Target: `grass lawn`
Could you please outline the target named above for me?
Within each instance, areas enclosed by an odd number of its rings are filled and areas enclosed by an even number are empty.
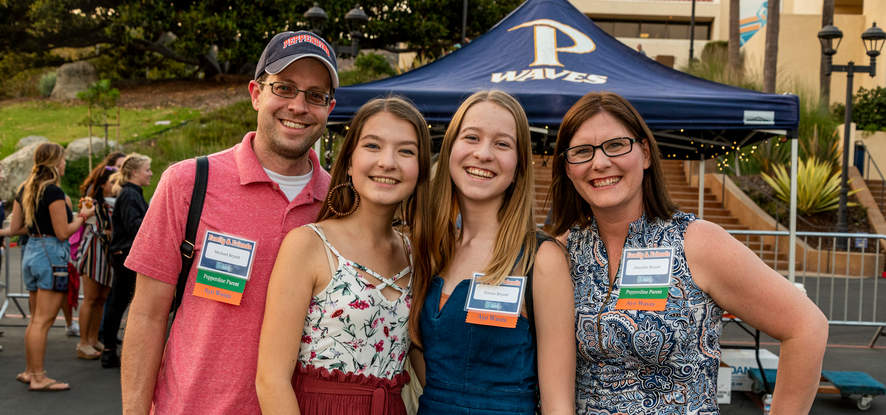
[[[155,135],[152,139],[128,143],[124,147],[125,151],[142,153],[152,158],[151,168],[154,173],[151,184],[143,189],[146,200],[151,197],[163,171],[170,165],[181,160],[218,152],[240,142],[246,132],[255,131],[257,122],[256,114],[249,101],[243,101],[197,116],[181,128],[172,129]]]
[[[14,152],[16,143],[25,136],[34,135],[45,136],[51,141],[65,145],[73,140],[88,136],[88,127],[79,123],[86,117],[87,109],[86,105],[75,105],[50,101],[39,100],[0,106],[0,160]],[[120,141],[124,143],[140,140],[179,125],[183,122],[199,117],[201,112],[195,109],[180,107],[169,107],[156,109],[138,109],[120,108]],[[93,127],[93,137],[104,137],[104,127]],[[116,127],[109,127],[108,135],[110,140],[116,139]],[[170,121],[169,125],[155,125],[156,121]]]

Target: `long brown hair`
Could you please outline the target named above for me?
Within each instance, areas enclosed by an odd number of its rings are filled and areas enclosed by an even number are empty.
[[[24,212],[25,225],[29,227],[33,226],[36,221],[37,207],[39,201],[42,197],[45,189],[47,185],[52,184],[59,185],[60,177],[57,167],[64,157],[64,150],[61,145],[54,143],[41,143],[36,149],[34,155],[34,165],[30,174],[26,180],[21,186],[22,198],[21,204]]]
[[[590,224],[593,215],[590,205],[580,196],[566,173],[567,163],[563,154],[570,145],[572,138],[583,123],[599,113],[605,112],[617,119],[631,134],[641,142],[645,141],[649,147],[650,166],[645,169],[642,182],[644,213],[650,218],[669,219],[676,209],[675,204],[670,200],[663,177],[661,159],[655,138],[643,119],[633,106],[625,99],[619,95],[611,92],[591,92],[582,97],[569,109],[564,117],[558,133],[552,169],[552,183],[550,192],[552,219],[549,231],[554,235],[561,235],[574,225],[584,227]]]
[[[491,260],[484,271],[483,281],[490,284],[499,284],[514,271],[526,276],[533,263],[536,249],[535,232],[536,228],[532,205],[534,201],[533,172],[531,157],[531,143],[528,119],[522,107],[516,99],[503,91],[489,90],[474,93],[463,102],[454,115],[445,133],[436,170],[432,181],[433,195],[432,205],[438,209],[434,219],[429,254],[431,273],[415,280],[413,284],[413,303],[410,312],[409,330],[412,341],[420,346],[419,318],[425,301],[431,277],[443,273],[450,261],[461,238],[461,231],[455,224],[460,211],[449,169],[449,160],[454,142],[458,135],[466,112],[474,105],[481,102],[491,102],[510,112],[514,119],[516,127],[516,138],[517,162],[514,181],[505,192],[504,200],[498,212],[499,227]]]
[[[431,274],[429,257],[426,253],[430,252],[431,210],[430,167],[431,163],[430,134],[425,119],[412,103],[401,97],[392,97],[374,99],[363,105],[357,112],[349,124],[344,143],[331,171],[330,189],[341,184],[346,184],[350,180],[347,171],[364,126],[368,119],[376,114],[384,112],[408,122],[414,127],[418,140],[418,153],[419,175],[415,190],[401,205],[399,216],[408,231],[412,248],[413,266],[412,281],[413,287],[429,278]],[[348,191],[336,191],[327,194],[326,200],[317,217],[317,222],[336,217],[329,205],[339,212],[349,212],[355,202]],[[417,306],[413,302],[412,309]]]
[[[101,187],[108,182],[112,174],[118,170],[115,166],[117,160],[125,156],[123,152],[115,151],[107,155],[104,160],[95,167],[79,187],[81,195],[91,197],[95,199],[103,199],[104,195]]]

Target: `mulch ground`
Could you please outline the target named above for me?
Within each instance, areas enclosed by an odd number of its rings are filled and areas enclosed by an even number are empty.
[[[126,108],[138,108],[143,109],[168,107],[173,106],[194,108],[206,111],[223,107],[240,101],[249,99],[248,86],[250,77],[226,76],[211,80],[178,80],[156,81],[120,81],[113,84],[120,92],[119,106]],[[0,100],[0,106],[45,99],[33,97],[19,98]],[[70,100],[71,103],[80,104],[78,100]]]
[[[172,106],[177,106],[195,108],[203,110],[211,110],[226,106],[240,101],[249,99],[248,86],[250,78],[242,77],[225,76],[216,80],[179,80],[121,83],[115,86],[121,91],[119,105],[126,108],[158,108]]]

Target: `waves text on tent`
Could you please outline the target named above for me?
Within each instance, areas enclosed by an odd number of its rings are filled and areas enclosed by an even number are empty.
[[[571,82],[597,84],[603,84],[608,80],[605,75],[589,74],[565,69],[563,64],[559,60],[559,53],[567,53],[584,54],[593,52],[597,47],[592,39],[585,34],[571,26],[549,19],[538,19],[526,22],[508,29],[509,32],[520,28],[532,27],[534,31],[534,59],[527,69],[491,73],[491,82],[495,83],[506,82],[522,82],[530,80],[560,80]],[[557,31],[561,32],[573,40],[573,45],[564,47],[557,47]],[[560,68],[536,68],[539,66],[551,66]]]

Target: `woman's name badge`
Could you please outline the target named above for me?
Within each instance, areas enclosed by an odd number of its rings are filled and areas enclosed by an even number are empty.
[[[467,314],[466,323],[509,328],[515,328],[522,308],[523,294],[525,288],[526,276],[509,276],[499,285],[491,285],[478,282],[478,278],[483,277],[482,273],[474,273],[472,278],[468,296],[465,307]]]
[[[256,242],[250,240],[211,231],[207,231],[204,239],[202,251],[199,260],[195,286],[193,295],[217,301],[235,305],[239,305],[254,261]]]
[[[633,248],[624,250],[622,261],[622,271],[619,277],[619,298],[616,303],[615,309],[622,310],[634,310],[661,311],[665,309],[667,302],[674,251],[672,247],[665,247],[661,248]]]

